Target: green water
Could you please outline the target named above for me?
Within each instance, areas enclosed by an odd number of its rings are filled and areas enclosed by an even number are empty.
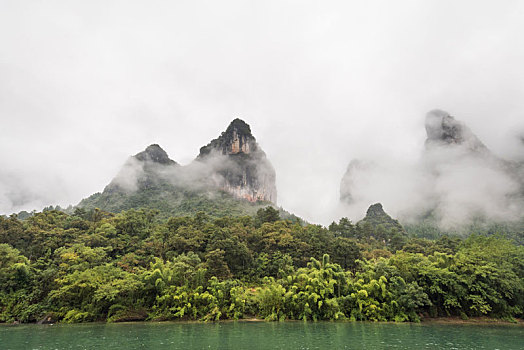
[[[36,349],[40,350],[55,349],[230,349],[524,349],[524,327],[513,325],[496,326],[482,325],[391,324],[357,323],[332,323],[326,322],[312,323],[292,322],[276,323],[254,322],[228,322],[213,324],[189,323],[144,323],[122,324],[48,325],[21,325],[0,327],[0,349]]]

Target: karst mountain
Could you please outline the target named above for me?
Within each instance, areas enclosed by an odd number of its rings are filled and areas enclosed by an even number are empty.
[[[223,133],[201,148],[195,160],[188,165],[182,166],[170,158],[160,145],[153,144],[128,159],[114,178],[101,193],[97,193],[81,201],[77,207],[88,209],[98,208],[104,210],[114,212],[135,208],[150,208],[159,210],[167,215],[189,215],[201,210],[216,216],[253,214],[259,207],[276,204],[277,194],[275,183],[275,170],[252,134],[250,126],[241,119],[234,119]]]

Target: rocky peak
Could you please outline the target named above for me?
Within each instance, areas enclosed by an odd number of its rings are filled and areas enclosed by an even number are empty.
[[[237,197],[254,202],[259,201],[267,201],[276,203],[275,171],[265,154],[258,145],[249,125],[242,120],[237,118],[232,121],[224,132],[218,138],[213,140],[207,145],[201,148],[197,160],[203,163],[209,164],[214,167],[214,171],[220,180],[219,187]]]
[[[378,217],[382,216],[387,215],[383,209],[383,207],[381,203],[377,203],[372,205],[368,208],[368,209],[366,213],[366,217]]]
[[[250,126],[241,119],[235,118],[229,125],[226,130],[218,138],[213,140],[207,145],[201,148],[200,151],[199,158],[205,157],[212,152],[217,152],[225,155],[238,154],[247,154],[257,151],[257,145],[256,140],[251,133]]]
[[[234,133],[239,134],[237,135],[243,136],[254,139],[253,135],[251,133],[251,129],[249,125],[244,121],[238,118],[235,118],[229,125],[224,134],[228,135],[232,135]]]
[[[365,218],[360,223],[368,223],[374,228],[380,225],[389,230],[394,229],[400,232],[406,232],[400,223],[385,212],[381,203],[377,203],[370,206],[367,211]]]
[[[462,145],[473,151],[487,151],[486,147],[470,129],[463,123],[457,120],[448,113],[441,110],[433,110],[426,114],[425,127],[427,135],[426,148],[429,148],[440,145]]]
[[[145,150],[135,155],[134,158],[139,161],[144,162],[151,162],[160,164],[165,165],[174,165],[177,163],[170,159],[167,153],[157,144],[153,144],[148,146]]]

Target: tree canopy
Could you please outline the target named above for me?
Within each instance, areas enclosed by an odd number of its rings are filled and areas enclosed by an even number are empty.
[[[327,228],[317,225],[303,225],[296,220],[282,220],[278,210],[268,207],[259,209],[254,216],[214,217],[202,212],[193,215],[164,218],[151,209],[130,210],[115,214],[94,210],[79,209],[70,214],[51,209],[30,216],[23,220],[0,217],[0,322],[33,322],[48,318],[63,322],[191,319],[198,320],[213,320],[257,317],[266,319],[408,321],[417,321],[424,317],[451,316],[469,317],[484,316],[512,319],[524,315],[524,247],[502,237],[471,234],[468,238],[444,235],[435,240],[412,237],[392,226],[356,224],[345,218]]]

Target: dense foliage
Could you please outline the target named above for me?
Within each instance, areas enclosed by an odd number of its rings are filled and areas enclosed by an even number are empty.
[[[503,236],[521,245],[524,245],[524,216],[518,220],[508,221],[494,221],[481,216],[473,218],[470,221],[456,227],[452,227],[447,229],[442,228],[438,220],[431,216],[415,222],[407,223],[403,226],[410,235],[423,238],[436,239],[442,236],[457,234],[462,236],[466,236],[473,232],[482,235],[498,235]]]
[[[147,186],[130,193],[125,191],[106,191],[94,194],[84,199],[77,206],[87,211],[94,211],[97,207],[113,213],[139,208],[154,210],[158,219],[167,219],[171,217],[188,216],[201,211],[213,217],[226,217],[231,216],[235,217],[247,215],[254,216],[258,210],[272,203],[262,201],[252,202],[240,200],[229,193],[221,190],[204,191],[178,187],[161,181],[156,186]],[[282,218],[302,222],[300,218],[280,208],[279,213]],[[17,216],[24,219],[30,217],[32,213],[22,212]],[[63,209],[57,206],[57,210],[73,213],[73,207]],[[149,180],[155,176],[148,175]]]
[[[220,217],[227,216],[254,215],[264,204],[241,201],[224,191],[219,191],[207,192],[178,187],[165,183],[154,186],[141,188],[131,193],[123,191],[106,191],[94,194],[80,202],[79,206],[87,210],[93,210],[97,208],[103,208],[108,211],[113,212],[118,212],[128,210],[135,208],[147,208],[158,211],[159,217],[166,218],[173,216],[178,216],[191,215],[197,211],[203,211],[212,216]]]
[[[115,214],[99,211],[78,209],[71,215],[53,209],[37,213],[24,220],[0,217],[0,320],[4,322],[54,320],[65,322],[186,319],[205,320],[234,319],[256,317],[268,319],[408,321],[417,321],[422,317],[456,315],[464,318],[484,315],[503,318],[523,317],[524,307],[524,248],[502,237],[470,235],[467,239],[443,236],[436,240],[410,238],[402,231],[364,223],[355,225],[345,218],[325,228],[281,219],[277,210],[268,207],[251,216],[213,218],[203,213],[183,217],[159,218],[155,210],[130,210]]]

